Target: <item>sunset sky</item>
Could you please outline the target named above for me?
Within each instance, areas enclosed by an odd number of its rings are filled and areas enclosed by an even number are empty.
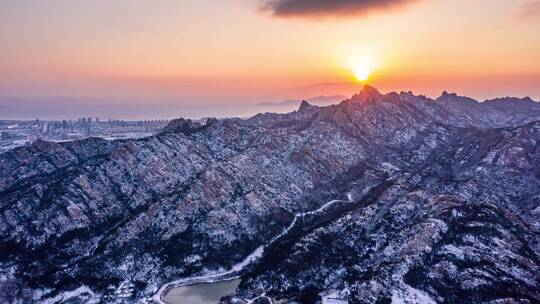
[[[362,88],[353,75],[356,66],[369,66],[373,70],[367,82],[384,91],[405,90],[437,97],[443,89],[481,99],[506,95],[540,97],[540,1],[532,0],[283,0],[271,1],[245,0],[162,0],[158,1],[62,0],[0,1],[0,118],[69,118],[85,115],[119,118],[156,118],[246,115],[264,110],[257,103],[335,94],[349,95]]]

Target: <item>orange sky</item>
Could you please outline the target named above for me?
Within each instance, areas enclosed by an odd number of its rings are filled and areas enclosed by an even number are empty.
[[[363,5],[351,14],[329,7],[314,13],[303,7],[303,11],[285,15],[264,6],[264,0],[178,1],[169,0],[155,1],[56,0],[46,1],[0,1],[0,113],[8,113],[16,100],[29,109],[36,105],[35,116],[39,115],[39,109],[59,105],[85,108],[130,105],[173,105],[179,108],[197,105],[209,108],[201,112],[188,112],[195,116],[210,115],[212,106],[255,105],[260,102],[309,97],[324,94],[351,94],[361,86],[354,82],[351,70],[356,61],[367,61],[375,67],[369,82],[383,90],[404,90],[436,96],[443,90],[455,91],[481,99],[503,95],[529,96],[540,100],[540,2],[532,0],[458,0],[454,1],[432,0],[356,1],[360,3],[376,3],[364,10]],[[162,117],[181,114],[167,112],[150,114]],[[399,3],[395,5],[377,6],[379,2]],[[281,0],[286,4],[297,0]]]

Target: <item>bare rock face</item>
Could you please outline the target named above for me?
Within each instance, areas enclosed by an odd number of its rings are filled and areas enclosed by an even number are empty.
[[[188,135],[197,131],[201,129],[202,128],[202,124],[193,121],[189,119],[179,118],[173,120],[167,124],[168,125],[163,128],[163,133],[171,132],[175,132],[182,133],[186,135]]]
[[[303,103],[298,111],[286,114],[259,114],[249,119],[213,120],[204,125],[184,119],[173,120],[159,135],[137,140],[109,141],[94,139],[62,143],[38,142],[0,155],[0,302],[15,303],[110,303],[135,303],[153,294],[161,285],[173,280],[230,267],[261,245],[267,244],[294,221],[298,220],[286,238],[278,238],[244,276],[235,294],[222,300],[227,303],[245,303],[265,292],[265,297],[288,302],[313,303],[330,298],[356,303],[540,303],[540,148],[540,106],[530,99],[504,98],[483,103],[448,93],[435,100],[405,92],[384,94],[368,86],[363,91],[338,105],[318,107]],[[348,202],[311,213],[333,199]],[[294,217],[305,212],[310,216]]]
[[[311,109],[316,108],[310,104],[310,103],[305,100],[301,100],[303,101],[301,103],[298,111],[300,112],[309,111],[309,109]]]

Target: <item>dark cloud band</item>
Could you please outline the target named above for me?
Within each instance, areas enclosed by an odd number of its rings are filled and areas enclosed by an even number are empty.
[[[540,17],[540,1],[535,1],[522,5],[520,13],[519,11],[518,17],[524,18],[535,17]]]
[[[269,0],[264,5],[264,9],[269,11],[275,16],[289,17],[292,16],[319,17],[342,16],[353,16],[362,15],[374,11],[392,9],[398,8],[415,0]]]

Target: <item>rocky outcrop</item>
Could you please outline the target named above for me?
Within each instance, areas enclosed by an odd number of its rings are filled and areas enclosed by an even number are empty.
[[[170,122],[163,128],[162,133],[175,132],[182,133],[186,135],[189,135],[202,129],[202,124],[198,122],[195,122],[189,119],[180,118],[176,119],[175,119]]]
[[[174,120],[158,135],[144,139],[109,142],[97,139],[60,143],[39,142],[0,155],[0,294],[10,298],[33,302],[136,302],[153,294],[161,285],[174,280],[221,269],[227,269],[282,232],[299,213],[317,209],[331,200],[347,200],[348,192],[355,203],[303,218],[293,233],[248,270],[236,294],[222,301],[237,304],[266,292],[266,297],[308,303],[335,296],[354,303],[395,302],[406,300],[427,303],[458,303],[538,302],[539,279],[540,161],[540,116],[537,103],[526,99],[513,108],[514,98],[481,103],[446,92],[438,101],[404,92],[383,94],[368,86],[363,91],[338,105],[317,108],[304,103],[298,111],[286,114],[260,114],[248,119],[211,120],[204,125],[183,119]]]

